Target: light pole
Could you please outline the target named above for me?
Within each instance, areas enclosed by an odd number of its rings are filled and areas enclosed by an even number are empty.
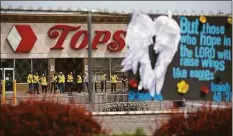
[[[93,82],[92,73],[92,45],[91,36],[92,30],[91,32],[92,17],[90,11],[88,14],[88,77],[89,75],[88,80],[89,78],[88,82],[88,86],[89,98],[89,110],[92,111],[92,88],[93,90],[92,85],[92,80]]]

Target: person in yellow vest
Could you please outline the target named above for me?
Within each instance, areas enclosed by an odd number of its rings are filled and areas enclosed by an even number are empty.
[[[62,73],[60,72],[57,77],[58,81],[57,79],[58,83],[58,88],[60,92],[61,93],[62,93],[61,89],[62,91]]]
[[[55,73],[51,75],[50,86],[50,90],[52,94],[53,90],[55,95],[56,92],[57,86],[57,74]]]
[[[65,77],[63,73],[61,71],[60,74],[58,76],[58,84],[60,92],[60,93],[64,93],[65,85]]]
[[[77,81],[78,93],[81,93],[82,89],[82,78],[81,74],[78,74],[77,77]]]
[[[28,85],[29,89],[29,94],[32,94],[33,92],[33,76],[32,72],[30,72],[27,77],[27,82],[29,86]]]
[[[114,72],[111,76],[111,81],[110,79],[111,83],[111,92],[113,92],[113,90],[116,91],[116,83],[118,78],[117,75],[116,76]]]
[[[73,75],[71,71],[67,76],[67,87],[69,93],[70,91],[72,95],[72,93],[73,79]]]
[[[37,72],[35,72],[35,74],[33,76],[33,81],[34,91],[34,95],[37,91],[37,94],[41,94],[39,92],[39,77]]]
[[[106,74],[103,74],[101,77],[101,91],[102,93],[104,88],[106,93]]]
[[[47,93],[47,81],[45,76],[44,75],[43,73],[40,79],[41,83],[42,93]]]

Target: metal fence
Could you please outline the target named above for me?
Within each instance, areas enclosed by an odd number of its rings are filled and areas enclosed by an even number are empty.
[[[92,95],[92,104],[89,103],[89,97],[88,93],[82,92],[84,93],[73,93],[73,95],[61,94],[50,94],[33,96],[27,95],[17,96],[17,102],[25,101],[30,100],[38,101],[39,100],[47,100],[62,104],[71,104],[75,106],[83,106],[87,108],[92,105],[93,111],[94,112],[110,112],[131,111],[154,111],[168,109],[173,109],[174,107],[181,108],[185,108],[185,107],[191,110],[194,109],[199,109],[203,107],[203,106],[206,107],[210,106],[213,108],[224,108],[227,106],[231,106],[231,102],[219,102],[221,103],[210,101],[198,101],[184,100],[186,101],[180,100],[175,100],[171,101],[167,100],[159,101],[129,101],[128,98],[128,94],[122,94],[100,93],[96,93]],[[10,96],[9,95],[6,99],[7,104],[8,103],[12,103],[14,97]]]

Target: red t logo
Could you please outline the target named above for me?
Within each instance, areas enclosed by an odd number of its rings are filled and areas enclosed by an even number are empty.
[[[37,39],[37,38],[32,29],[30,26],[31,25],[14,25],[7,37],[7,39],[11,46],[15,53],[16,52],[22,53],[26,53],[30,52],[34,45]]]

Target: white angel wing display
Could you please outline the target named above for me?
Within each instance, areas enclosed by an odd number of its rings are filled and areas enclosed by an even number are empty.
[[[179,26],[175,20],[171,18],[171,13],[167,16],[161,16],[157,18],[153,21],[149,16],[140,12],[132,14],[132,19],[128,26],[125,41],[128,47],[128,51],[125,58],[122,62],[123,67],[122,71],[124,72],[132,69],[133,74],[137,74],[138,66],[140,63],[139,71],[140,81],[138,86],[138,90],[145,89],[149,89],[149,93],[151,97],[155,97],[155,91],[157,95],[160,95],[161,90],[163,86],[164,81],[168,65],[170,64],[177,50],[180,38],[180,30]],[[154,70],[152,68],[149,53],[149,46],[154,44],[154,51],[158,55]],[[153,36],[157,37],[155,43],[153,43]]]
[[[153,95],[154,95],[154,90],[156,90],[157,95],[159,95],[163,86],[167,69],[173,58],[178,49],[178,45],[181,37],[180,32],[180,28],[177,22],[173,19],[172,20],[171,14],[168,16],[161,16],[156,19],[155,19],[156,37],[156,41],[154,47],[154,51],[159,54],[155,65],[153,77],[153,81],[150,84],[150,94]],[[154,88],[155,86],[156,84],[156,88]]]
[[[154,28],[154,23],[150,17],[147,15],[139,12],[133,14],[132,17],[131,21],[128,26],[126,35],[125,40],[126,44],[128,47],[128,49],[127,54],[125,58],[122,62],[123,67],[124,66],[122,71],[127,71],[132,69],[134,74],[137,72],[137,66],[140,60],[143,58],[144,54],[148,53],[148,49],[149,45],[153,43],[152,38],[155,33]]]
[[[139,89],[147,86],[147,82],[148,78],[153,72],[152,67],[151,69],[151,64],[148,51],[149,49],[149,45],[153,44],[153,42],[152,38],[155,34],[154,23],[151,18],[147,15],[140,12],[139,12],[132,14],[132,18],[131,21],[128,26],[127,31],[126,37],[125,39],[127,47],[128,45],[128,50],[127,54],[125,58],[122,62],[123,67],[122,71],[124,72],[130,70],[132,70],[135,75],[138,69],[138,65],[140,62],[140,66],[139,70],[141,82],[139,84]]]

